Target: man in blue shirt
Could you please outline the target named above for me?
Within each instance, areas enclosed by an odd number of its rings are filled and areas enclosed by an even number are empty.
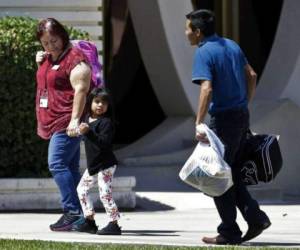
[[[221,139],[225,146],[225,152],[224,159],[231,166],[234,185],[222,195],[218,197],[214,197],[214,201],[222,222],[218,227],[218,235],[215,237],[205,237],[202,239],[205,243],[212,244],[240,244],[241,242],[250,240],[259,235],[265,229],[269,227],[271,223],[268,217],[259,207],[258,203],[252,198],[247,189],[240,176],[241,163],[241,157],[245,143],[247,130],[249,129],[249,120],[248,103],[254,96],[256,85],[256,74],[252,68],[248,63],[246,58],[240,48],[234,41],[220,37],[215,32],[215,18],[213,12],[206,10],[196,10],[187,15],[185,34],[192,46],[198,46],[195,53],[192,76],[192,82],[200,85],[200,91],[196,122],[196,126],[204,122],[206,114],[209,113],[211,117],[209,126],[217,135]],[[237,212],[236,207],[240,210],[243,217],[248,224],[248,230],[242,238],[242,233],[236,221]],[[202,142],[208,142],[205,133],[196,132],[196,138]]]

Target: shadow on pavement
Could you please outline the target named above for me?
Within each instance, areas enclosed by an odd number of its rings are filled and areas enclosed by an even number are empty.
[[[136,196],[136,207],[134,210],[134,212],[154,211],[163,211],[174,210],[175,208],[171,206],[165,204],[148,198]]]
[[[160,236],[158,237],[167,236],[181,236],[173,233],[175,233],[178,231],[162,230],[122,230],[122,235],[131,236]]]
[[[251,246],[260,247],[264,247],[269,246],[267,247],[274,246],[280,246],[284,247],[295,246],[300,246],[300,243],[289,243],[273,242],[250,242],[246,243],[243,243],[242,246]]]

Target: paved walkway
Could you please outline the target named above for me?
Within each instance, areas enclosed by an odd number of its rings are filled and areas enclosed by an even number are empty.
[[[138,208],[134,211],[122,212],[122,218],[119,222],[123,229],[123,235],[119,236],[101,236],[82,233],[70,232],[51,232],[47,226],[57,220],[60,215],[51,213],[0,213],[0,238],[45,240],[71,242],[108,243],[148,244],[171,245],[200,246],[204,245],[201,241],[202,236],[214,236],[216,233],[216,228],[219,222],[218,216],[211,199],[198,193],[138,193]],[[254,246],[300,247],[300,205],[262,205],[262,209],[267,212],[272,222],[272,226],[256,239],[244,244]],[[105,225],[107,221],[106,216],[104,212],[98,212],[96,218],[97,223],[100,227]],[[241,226],[241,229],[245,232],[247,228],[239,213],[238,220]]]

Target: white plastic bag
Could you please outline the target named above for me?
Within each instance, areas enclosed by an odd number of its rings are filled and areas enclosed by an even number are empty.
[[[180,171],[179,176],[183,181],[192,186],[198,189],[204,193],[210,196],[216,197],[221,195],[227,191],[233,184],[232,179],[231,169],[228,165],[223,159],[224,153],[224,146],[222,143],[212,130],[211,130],[204,124],[200,124],[202,125],[197,126],[197,131],[206,134],[210,144],[206,144],[199,142],[196,147],[192,154],[188,159]]]

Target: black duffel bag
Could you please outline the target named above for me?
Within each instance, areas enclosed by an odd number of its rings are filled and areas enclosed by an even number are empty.
[[[241,170],[241,177],[243,181],[246,185],[255,185],[260,182],[264,182],[266,183],[272,181],[276,176],[282,167],[283,162],[281,153],[277,137],[274,135],[259,134],[253,135],[250,130],[247,134],[245,149],[243,155],[243,162]]]

